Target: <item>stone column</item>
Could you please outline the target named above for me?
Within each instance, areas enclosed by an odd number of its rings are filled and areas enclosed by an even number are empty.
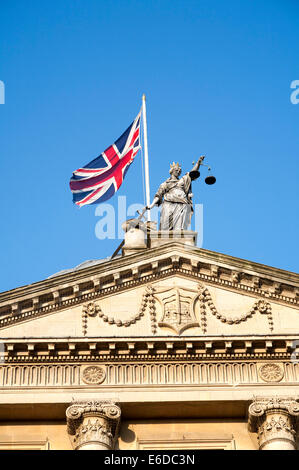
[[[67,425],[67,430],[74,450],[109,450],[113,449],[118,435],[121,412],[120,408],[114,401],[98,401],[94,400],[90,401],[75,401],[66,409]]]
[[[299,400],[287,397],[256,397],[249,407],[249,430],[252,432],[257,432],[258,441],[260,450],[296,450],[296,438],[299,418]]]

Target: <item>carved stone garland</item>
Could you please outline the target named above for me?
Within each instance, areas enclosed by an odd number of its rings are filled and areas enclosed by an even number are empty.
[[[262,397],[256,398],[249,408],[249,421],[248,425],[251,432],[257,432],[257,436],[260,450],[296,450],[296,436],[298,428],[299,410],[299,403],[297,399],[286,397]]]
[[[155,307],[153,294],[154,290],[151,285],[146,287],[145,291],[142,296],[141,304],[136,315],[128,320],[115,319],[114,317],[110,317],[106,315],[102,312],[101,307],[93,302],[88,303],[83,307],[82,316],[82,327],[83,335],[86,335],[87,331],[87,317],[97,314],[102,320],[110,325],[115,325],[119,327],[128,327],[134,324],[144,316],[147,306],[149,307],[151,323],[151,329],[153,334],[155,334],[157,330],[156,315],[156,311]]]
[[[67,430],[74,450],[113,450],[118,434],[121,412],[120,407],[114,401],[102,401],[92,400],[90,401],[77,401],[72,403],[70,407],[66,409],[67,425]]]
[[[148,294],[147,298],[149,306],[150,315],[151,323],[151,330],[153,334],[156,334],[157,330],[156,310],[154,298],[153,294],[154,292],[154,290],[151,285],[147,289],[147,294]]]
[[[100,311],[100,307],[93,302],[89,302],[89,303],[83,306],[82,315],[82,329],[83,335],[86,335],[87,331],[88,316],[94,316]]]
[[[201,285],[199,287],[200,293],[199,298],[200,302],[201,324],[203,332],[205,333],[207,328],[206,309],[206,303],[210,309],[211,313],[218,319],[222,322],[230,324],[230,325],[239,323],[246,320],[258,311],[262,314],[267,314],[269,326],[270,330],[273,331],[273,321],[271,305],[270,303],[263,300],[256,301],[252,307],[248,312],[241,315],[237,317],[227,317],[222,314],[218,312],[212,300],[212,298],[207,288]]]
[[[199,297],[200,301],[200,322],[203,333],[206,333],[207,329],[206,307],[205,302],[205,297],[204,293],[206,290],[204,289],[200,295]],[[201,292],[201,288],[200,286],[200,290]]]
[[[101,307],[93,302],[90,302],[83,307],[82,316],[82,327],[83,335],[87,335],[87,330],[88,316],[94,316],[97,314],[102,320],[110,325],[115,325],[119,327],[128,327],[135,323],[143,317],[147,307],[149,308],[151,324],[151,330],[154,335],[157,331],[157,323],[155,302],[154,295],[154,288],[150,285],[146,287],[146,289],[142,296],[141,304],[136,315],[128,320],[115,319],[113,316],[109,317],[102,312]],[[232,325],[245,321],[257,312],[267,315],[270,330],[273,331],[273,321],[271,305],[270,303],[263,300],[257,300],[249,311],[237,317],[227,317],[217,311],[209,291],[203,284],[199,284],[198,288],[199,292],[201,328],[204,334],[207,330],[207,305],[212,313],[219,321]]]

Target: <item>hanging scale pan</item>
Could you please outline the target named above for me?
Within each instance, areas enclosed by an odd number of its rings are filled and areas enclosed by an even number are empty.
[[[213,185],[216,181],[216,178],[212,175],[210,175],[205,178],[205,183],[209,185]]]
[[[216,181],[216,178],[212,175],[209,174],[205,179],[205,183],[209,185],[213,185]],[[212,168],[208,167],[208,171],[212,170],[210,169]]]

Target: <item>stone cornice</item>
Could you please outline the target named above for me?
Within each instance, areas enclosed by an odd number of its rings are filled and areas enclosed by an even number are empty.
[[[68,285],[93,276],[102,275],[111,272],[123,270],[130,270],[132,265],[140,268],[161,256],[164,260],[166,254],[169,257],[172,250],[183,257],[185,255],[198,258],[198,263],[216,263],[219,267],[236,269],[246,274],[253,275],[258,274],[262,277],[278,282],[288,284],[293,287],[299,287],[299,274],[292,272],[242,259],[200,248],[188,246],[178,242],[172,242],[172,243],[151,249],[147,249],[138,254],[134,254],[105,261],[101,263],[69,273],[59,275],[25,286],[0,293],[0,304],[5,300],[9,298],[21,298],[28,295],[38,295],[42,291],[64,285]]]
[[[4,363],[14,363],[31,362],[35,363],[52,362],[76,362],[111,361],[115,362],[154,361],[166,361],[226,360],[233,361],[242,359],[250,361],[255,360],[271,359],[290,360],[297,351],[296,347],[299,343],[299,336],[286,336],[269,335],[249,337],[240,336],[212,337],[187,337],[183,338],[169,337],[125,338],[106,338],[102,339],[89,337],[80,339],[76,338],[51,338],[29,339],[3,340],[4,350],[0,355],[0,360]]]
[[[76,283],[64,283],[64,275],[41,283],[39,288],[44,287],[39,293],[29,285],[26,298],[18,289],[8,292],[5,303],[4,294],[0,295],[0,328],[55,312],[87,301],[93,300],[162,279],[176,275],[204,282],[210,285],[214,285],[234,292],[245,293],[250,296],[263,298],[297,308],[299,307],[299,289],[294,285],[280,283],[274,280],[266,280],[255,275],[248,276],[243,268],[242,272],[226,268],[223,272],[220,265],[213,264],[209,265],[197,259],[191,257],[190,248],[180,246],[181,250],[168,251],[167,254],[156,259],[152,255],[150,264],[144,256],[142,264],[136,255],[132,255],[109,262],[110,272],[106,265],[106,271],[102,272],[104,263],[98,266],[96,276],[94,269],[88,268],[76,273]],[[125,269],[122,263],[132,256],[135,262]],[[117,270],[110,269],[114,266],[115,261],[119,262]],[[44,285],[50,283],[46,291]],[[197,254],[203,250],[197,249]],[[171,244],[174,249],[176,244]],[[80,279],[85,282],[80,283]]]

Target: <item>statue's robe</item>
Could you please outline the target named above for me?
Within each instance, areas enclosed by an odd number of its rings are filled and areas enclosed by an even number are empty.
[[[162,205],[160,220],[160,230],[187,230],[191,222],[191,216],[193,211],[191,193],[191,178],[190,173],[186,173],[182,178],[175,180],[169,178],[161,184],[155,196],[159,198],[158,205]]]

